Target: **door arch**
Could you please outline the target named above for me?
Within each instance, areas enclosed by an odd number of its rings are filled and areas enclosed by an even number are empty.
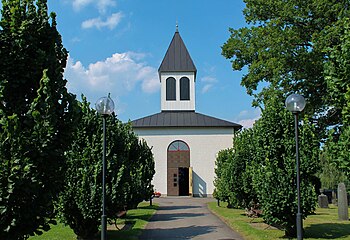
[[[169,144],[167,151],[167,195],[172,196],[189,196],[189,179],[190,157],[190,149],[187,143],[180,140],[176,140]]]

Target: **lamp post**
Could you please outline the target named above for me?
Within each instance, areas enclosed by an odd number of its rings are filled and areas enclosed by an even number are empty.
[[[103,97],[97,100],[96,105],[95,103],[96,111],[103,116],[103,164],[102,185],[102,207],[101,226],[101,240],[106,240],[107,224],[107,217],[105,211],[105,206],[106,184],[106,133],[106,117],[112,114],[114,110],[114,103],[112,99],[108,96],[109,97]]]
[[[299,156],[298,135],[298,115],[305,107],[306,103],[304,97],[298,94],[292,94],[287,97],[287,98],[285,102],[286,108],[294,114],[295,118],[295,131],[296,153],[296,160],[297,182],[297,194],[298,206],[298,210],[296,218],[297,234],[297,238],[298,240],[302,240],[303,238],[302,216],[301,209],[300,185],[300,165]]]

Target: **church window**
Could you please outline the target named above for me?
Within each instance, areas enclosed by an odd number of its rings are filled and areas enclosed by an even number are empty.
[[[172,77],[170,77],[166,79],[166,100],[176,100],[176,80]]]
[[[182,77],[180,80],[180,100],[190,100],[190,82],[188,78],[186,77]]]
[[[178,140],[173,142],[169,145],[168,150],[169,151],[188,151],[190,150],[188,146],[185,142]]]

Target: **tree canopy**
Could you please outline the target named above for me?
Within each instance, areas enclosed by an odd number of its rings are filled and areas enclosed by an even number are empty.
[[[231,60],[233,70],[241,70],[246,66],[248,71],[241,81],[241,85],[245,86],[248,93],[255,96],[255,105],[262,105],[262,99],[269,97],[266,88],[274,88],[282,90],[286,95],[296,92],[303,95],[308,101],[306,111],[318,124],[320,131],[331,125],[341,123],[341,108],[335,106],[335,102],[342,98],[337,92],[329,93],[329,85],[333,84],[326,80],[325,66],[334,55],[341,56],[334,51],[346,34],[344,28],[344,19],[348,14],[349,0],[312,0],[308,1],[292,0],[288,1],[280,0],[245,0],[246,6],[244,13],[247,22],[251,26],[238,29],[230,29],[231,36],[222,47],[222,55]],[[268,83],[263,90],[258,91],[258,85],[264,82]],[[339,86],[344,93],[343,86]]]
[[[67,81],[63,79],[63,69],[66,65],[67,53],[61,42],[61,37],[56,28],[55,14],[48,16],[46,0],[32,1],[17,1],[3,0],[0,25],[0,144],[0,239],[24,239],[33,234],[48,229],[54,215],[53,201],[63,185],[63,175],[65,168],[65,158],[64,154],[71,142],[71,136],[74,131],[79,110],[74,95],[67,92],[66,85]]]

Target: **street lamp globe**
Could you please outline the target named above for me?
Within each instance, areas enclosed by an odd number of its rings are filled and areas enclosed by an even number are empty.
[[[97,100],[95,105],[96,109],[97,112],[102,115],[111,115],[114,111],[114,103],[112,99],[108,96],[109,97],[102,97]]]
[[[304,110],[306,104],[305,100],[303,96],[298,94],[291,94],[286,98],[285,105],[287,109],[293,113],[297,113],[303,111],[303,108]]]

